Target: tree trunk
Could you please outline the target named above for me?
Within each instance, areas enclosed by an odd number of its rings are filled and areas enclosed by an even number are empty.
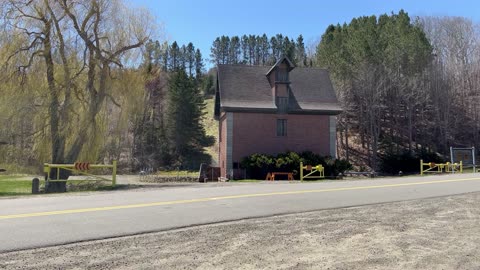
[[[44,57],[46,65],[46,73],[49,90],[50,106],[49,104],[50,124],[50,134],[52,143],[51,147],[52,155],[52,163],[57,164],[64,162],[65,139],[59,130],[60,121],[59,110],[60,104],[54,76],[54,64],[51,51],[52,49],[50,37],[51,30],[51,26],[50,22],[45,22],[45,38],[43,42],[45,50],[44,53]],[[51,182],[46,185],[45,192],[66,192],[66,182]],[[57,176],[57,170],[52,170],[50,174],[50,179],[56,179],[58,178],[67,180],[68,176],[68,172],[64,170],[60,170],[60,177]]]

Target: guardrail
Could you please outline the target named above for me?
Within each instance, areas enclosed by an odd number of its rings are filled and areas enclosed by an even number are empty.
[[[452,163],[448,162],[444,163],[424,162],[420,159],[420,171],[421,175],[424,175],[424,173],[441,173],[445,171],[445,172],[450,173],[460,172],[461,174],[463,171],[463,162],[461,161],[458,163]],[[427,167],[426,169],[424,168]]]
[[[321,179],[325,178],[324,171],[324,167],[320,164],[315,166],[309,165],[303,165],[303,162],[301,162],[300,165],[300,181],[302,181],[305,179]],[[309,172],[309,173],[305,175],[304,174],[304,170],[310,171]]]
[[[44,171],[46,174],[46,182],[56,182],[79,181],[111,181],[113,186],[117,185],[116,184],[117,162],[114,160],[111,165],[99,164],[92,164],[84,162],[79,162],[72,164],[54,164],[44,163]],[[68,180],[64,179],[60,179],[60,170],[65,170],[70,171],[76,174],[88,176],[92,178],[86,179]],[[97,169],[101,168],[112,169],[112,175],[111,179],[103,177],[88,172],[92,169]],[[56,179],[50,179],[50,174],[52,169],[56,170]]]

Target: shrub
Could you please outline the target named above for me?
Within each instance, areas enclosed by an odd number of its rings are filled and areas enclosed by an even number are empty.
[[[334,177],[343,172],[352,168],[351,164],[345,160],[334,159],[330,157],[324,157],[309,151],[298,153],[289,151],[287,152],[278,154],[277,156],[273,156],[264,154],[254,154],[244,158],[241,163],[242,168],[246,169],[249,177],[255,179],[265,179],[268,172],[293,172],[298,178],[300,163],[301,162],[306,165],[316,165],[321,164],[325,169],[325,175],[327,176]]]
[[[264,154],[254,154],[250,156],[245,158],[241,162],[241,167],[246,169],[251,178],[261,179],[265,179],[267,173],[273,169],[274,157]]]
[[[388,152],[381,156],[380,161],[379,168],[381,172],[388,174],[396,174],[400,171],[407,174],[415,173],[419,173],[420,163],[420,159],[422,159],[426,162],[430,162],[441,163],[445,162],[444,158],[435,153],[424,151],[417,153],[411,153],[407,151],[399,154]]]

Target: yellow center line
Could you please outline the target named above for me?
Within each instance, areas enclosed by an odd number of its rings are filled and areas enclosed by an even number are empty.
[[[70,209],[54,211],[39,212],[19,214],[1,215],[0,219],[10,219],[45,216],[80,213],[126,209],[160,206],[182,204],[203,202],[233,199],[259,197],[302,194],[331,192],[356,190],[373,189],[397,187],[421,185],[437,184],[457,182],[475,181],[480,179],[480,178],[466,178],[462,179],[458,179],[442,180],[394,184],[376,185],[351,187],[324,189],[306,190],[290,191],[263,193],[245,194],[225,196],[204,198],[180,200],[136,204],[112,206],[98,207],[78,209]]]

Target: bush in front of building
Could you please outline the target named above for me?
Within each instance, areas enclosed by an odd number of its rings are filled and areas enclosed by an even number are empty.
[[[284,153],[281,153],[275,156],[266,154],[253,154],[244,158],[241,162],[241,167],[247,171],[247,177],[254,179],[264,179],[269,172],[293,172],[296,179],[299,179],[300,161],[305,165],[310,165],[315,166],[321,164],[325,169],[325,177],[332,178],[338,176],[339,174],[351,169],[352,165],[347,161],[343,159],[337,159],[327,156],[321,156],[309,151],[299,153],[288,151]]]

